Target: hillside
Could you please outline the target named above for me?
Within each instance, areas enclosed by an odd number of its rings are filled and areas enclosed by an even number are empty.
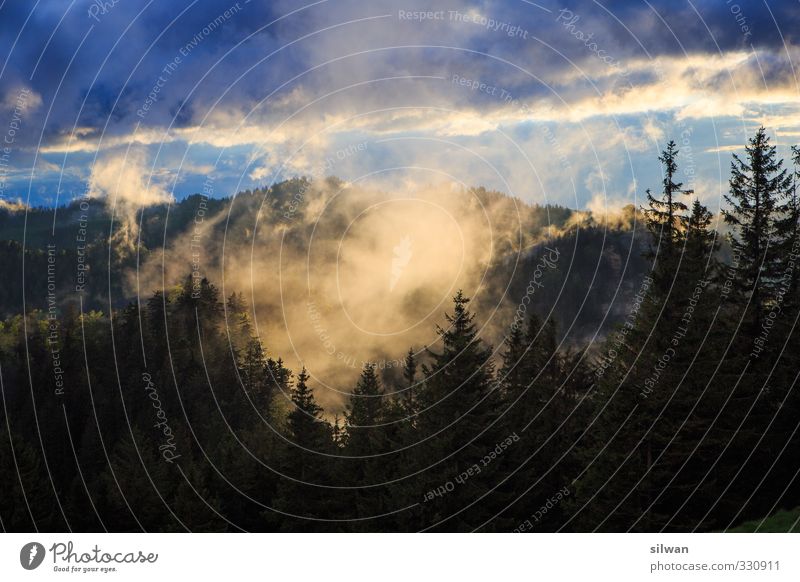
[[[138,211],[132,221],[119,208],[114,216],[101,200],[76,201],[58,208],[35,208],[25,212],[0,211],[0,267],[7,276],[7,284],[0,288],[0,313],[7,316],[34,309],[48,309],[48,273],[57,306],[78,305],[79,295],[85,310],[121,308],[140,294],[147,294],[162,286],[161,258],[167,256],[168,272],[162,274],[169,287],[193,271],[191,248],[202,248],[202,276],[220,284],[224,252],[230,263],[245,263],[250,252],[268,257],[277,253],[278,247],[301,260],[312,239],[336,241],[364,208],[393,195],[349,188],[333,177],[319,184],[296,178],[265,189],[241,192],[234,197],[213,199],[197,194],[170,205],[154,205]],[[465,258],[467,268],[482,271],[475,294],[476,304],[511,318],[521,303],[546,247],[559,249],[559,261],[543,271],[530,300],[539,313],[553,313],[572,343],[603,335],[625,316],[626,308],[648,267],[642,256],[647,239],[631,207],[613,225],[564,207],[529,205],[483,188],[428,196],[458,213],[459,227],[474,239],[483,227],[473,221],[490,217],[492,240],[475,241],[476,251],[491,245],[493,256]],[[406,292],[413,302],[429,291],[423,284]],[[238,276],[228,290],[243,291]],[[323,221],[313,215],[318,208],[327,208]],[[275,287],[268,276],[265,285]],[[494,336],[500,331],[487,329]],[[75,292],[83,284],[82,293]]]

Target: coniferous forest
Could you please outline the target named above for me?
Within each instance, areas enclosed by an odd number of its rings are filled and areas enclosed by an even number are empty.
[[[509,264],[488,264],[489,281],[479,287],[454,289],[433,316],[429,341],[388,355],[399,364],[390,370],[378,361],[359,362],[336,386],[339,396],[331,401],[313,365],[271,346],[264,320],[281,321],[279,310],[256,313],[248,296],[281,285],[274,274],[264,274],[254,291],[244,279],[232,284],[182,261],[176,277],[150,280],[131,294],[130,280],[116,278],[149,258],[157,264],[157,244],[191,234],[198,207],[221,228],[231,221],[232,201],[199,197],[172,208],[169,226],[150,209],[138,214],[139,236],[132,252],[120,252],[121,242],[100,213],[68,225],[70,241],[48,255],[49,227],[45,211],[2,211],[2,272],[7,274],[0,327],[1,432],[0,457],[0,527],[6,531],[187,531],[456,532],[723,531],[800,506],[800,328],[800,267],[799,149],[783,160],[762,127],[750,139],[743,155],[733,155],[723,214],[714,216],[681,181],[681,149],[670,141],[659,158],[664,182],[651,186],[641,207],[627,209],[627,219],[617,225],[559,207],[529,207],[521,228],[533,239],[498,316],[490,298]],[[308,181],[295,180],[240,195],[242,204],[262,200],[263,228],[277,232],[281,217],[305,212]],[[625,269],[618,286],[604,270],[617,259],[590,255],[600,242],[623,250]],[[481,189],[462,194],[506,209],[512,199]],[[75,292],[75,264],[86,277],[84,294]],[[84,248],[73,243],[76,229],[88,229]],[[291,228],[281,234],[288,243],[300,236]],[[555,300],[560,275],[568,278]]]

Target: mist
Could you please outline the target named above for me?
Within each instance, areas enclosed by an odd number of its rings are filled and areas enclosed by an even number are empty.
[[[435,184],[409,191],[405,186],[390,190],[365,183],[353,184],[332,178],[303,182],[292,194],[268,189],[261,196],[236,196],[219,212],[209,217],[207,197],[197,195],[195,216],[190,227],[165,248],[150,254],[129,278],[129,288],[147,294],[156,289],[178,285],[191,270],[195,280],[206,276],[226,296],[241,291],[249,308],[254,329],[273,358],[282,357],[293,370],[306,366],[322,405],[335,410],[350,391],[361,368],[367,362],[375,363],[387,378],[400,366],[409,347],[424,358],[425,347],[437,348],[437,325],[445,325],[444,313],[450,309],[452,296],[460,289],[482,306],[479,324],[483,338],[496,341],[499,329],[510,324],[520,297],[508,298],[508,281],[498,281],[488,273],[497,264],[513,265],[565,226],[534,213],[532,207],[502,194],[445,183]]]

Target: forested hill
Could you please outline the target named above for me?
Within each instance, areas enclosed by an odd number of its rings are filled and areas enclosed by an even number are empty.
[[[175,284],[192,271],[191,236],[202,226],[204,247],[202,275],[218,285],[221,279],[220,260],[224,249],[230,255],[235,248],[249,254],[249,247],[260,238],[271,242],[258,245],[254,252],[268,254],[279,232],[281,244],[303,249],[313,232],[319,237],[321,223],[316,215],[338,191],[340,199],[361,198],[363,204],[386,196],[386,192],[342,191],[345,185],[334,177],[315,185],[304,179],[292,179],[264,189],[241,192],[234,197],[215,199],[197,193],[171,205],[158,205],[140,209],[116,208],[113,214],[103,199],[76,200],[58,208],[36,208],[16,212],[0,209],[0,268],[5,275],[5,284],[0,287],[0,314],[6,316],[67,305],[105,312],[123,307],[139,294],[146,296],[161,286],[160,275],[133,282],[137,265],[156,264],[163,248],[169,263],[166,286]],[[535,297],[530,297],[538,312],[551,312],[576,342],[604,334],[622,319],[648,266],[642,255],[648,236],[632,206],[608,221],[563,207],[529,205],[496,192],[478,188],[435,197],[447,199],[443,204],[464,208],[462,219],[469,221],[489,215],[493,252],[490,262],[482,264],[481,293],[474,293],[475,305],[515,313],[547,248],[560,250],[557,263],[538,270]],[[356,210],[339,206],[326,215],[324,230],[340,233]]]
[[[649,192],[644,231],[633,208],[603,220],[562,209],[530,207],[494,192],[433,189],[410,196],[354,187],[332,180],[317,185],[299,181],[217,202],[196,196],[172,208],[120,209],[118,225],[85,201],[70,209],[73,224],[48,243],[46,211],[21,224],[40,237],[23,264],[19,242],[9,244],[8,290],[37,277],[39,287],[24,306],[28,314],[8,317],[0,327],[0,376],[8,437],[0,446],[0,514],[7,530],[222,531],[715,531],[798,506],[800,303],[798,172],[788,176],[762,128],[749,142],[746,161],[735,158],[726,210],[732,261],[724,262],[710,211],[675,183],[677,148],[671,141],[660,158],[665,170],[663,195]],[[79,297],[83,314],[69,306]]]

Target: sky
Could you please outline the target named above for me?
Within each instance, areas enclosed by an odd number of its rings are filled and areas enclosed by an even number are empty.
[[[643,202],[646,188],[658,189],[661,176],[657,156],[671,138],[680,147],[679,179],[716,213],[726,190],[731,157],[762,124],[783,156],[800,138],[800,94],[795,64],[800,56],[800,2],[793,0],[470,1],[424,2],[400,1],[206,0],[0,0],[0,202],[33,205],[58,205],[86,195],[139,207],[182,198],[200,191],[220,198],[297,175],[334,175],[353,183],[374,183],[390,191],[444,183],[493,188],[536,204],[551,203],[595,211]]]

